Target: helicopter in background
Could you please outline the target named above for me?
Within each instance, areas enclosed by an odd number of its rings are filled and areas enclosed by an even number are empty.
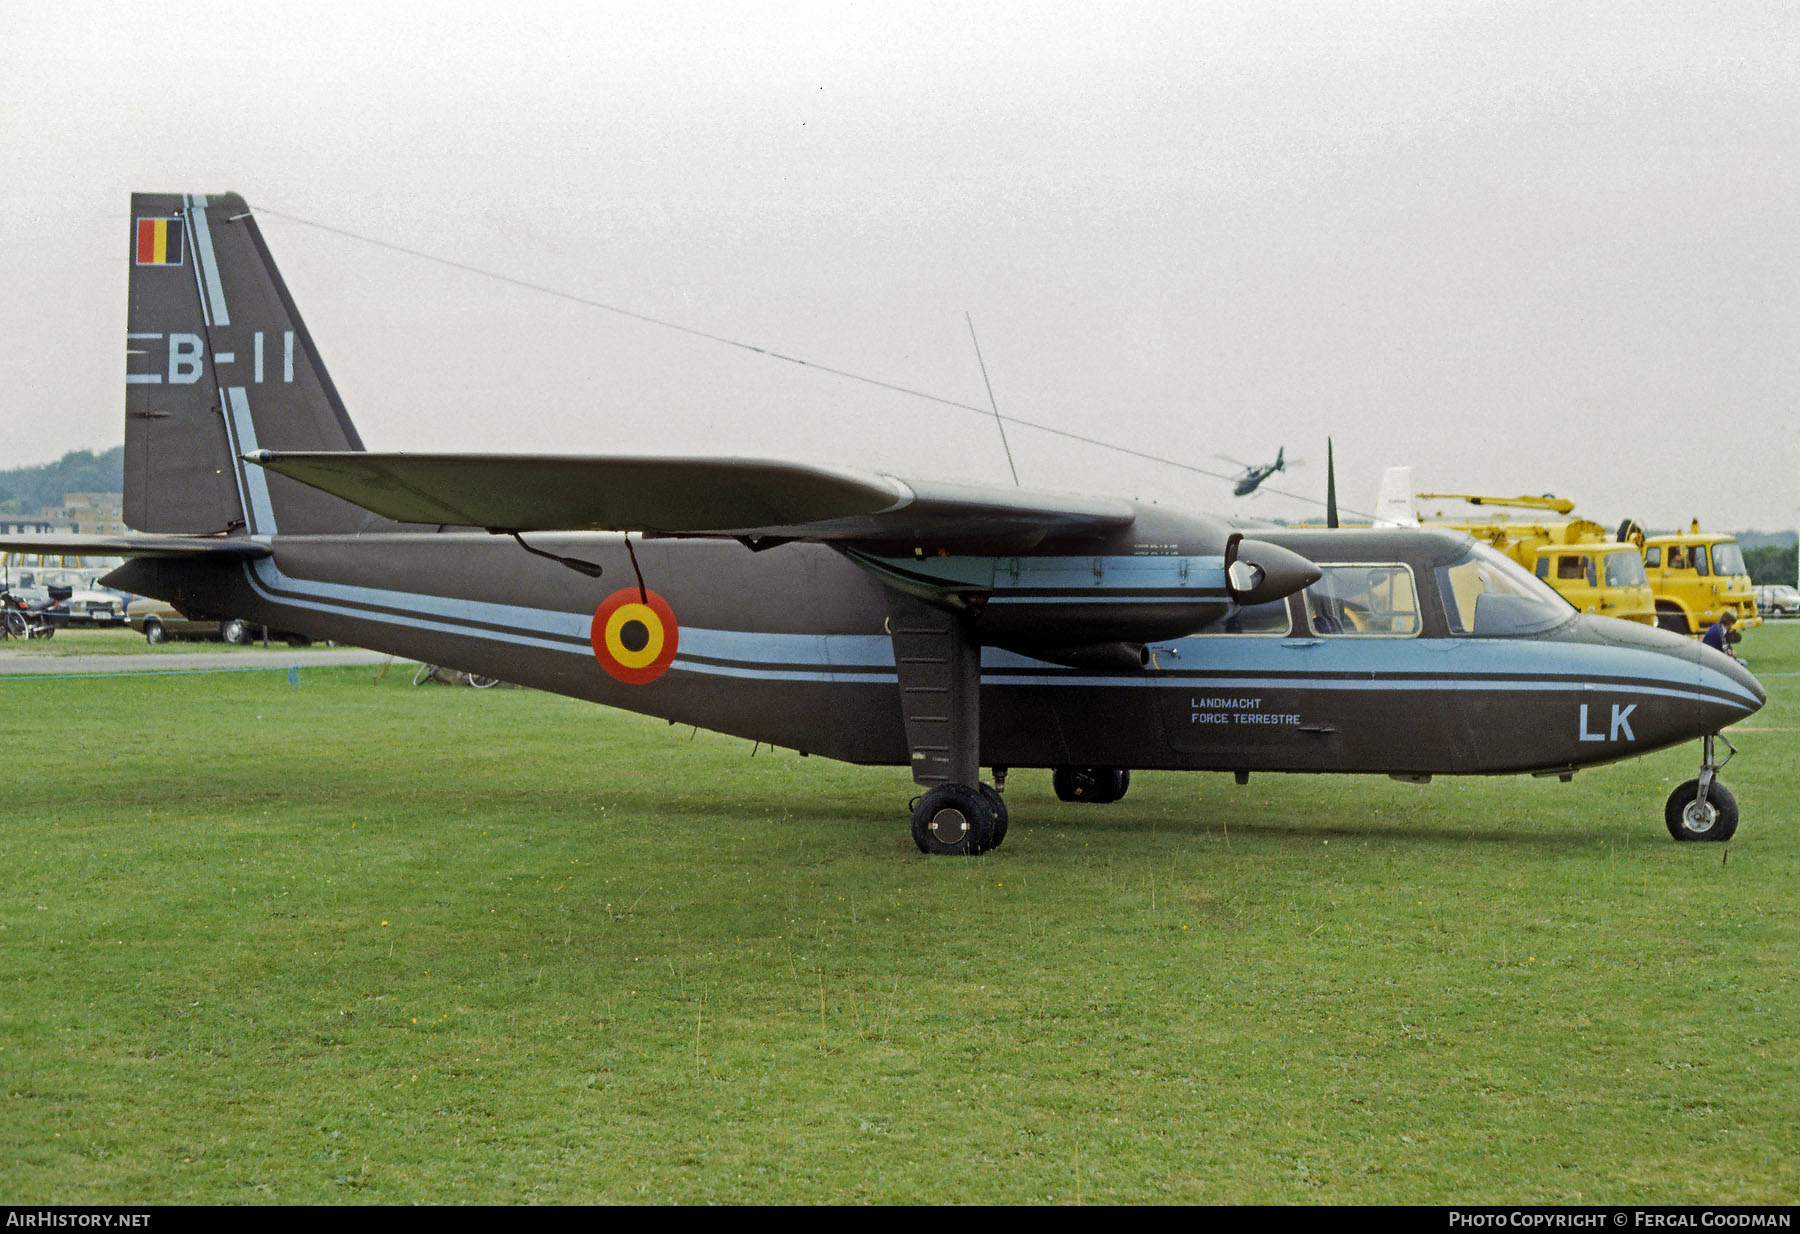
[[[1253,495],[1262,483],[1275,473],[1285,471],[1289,465],[1285,461],[1285,446],[1278,448],[1277,458],[1270,464],[1250,464],[1221,455],[1215,456],[1245,469],[1234,481],[1233,496],[1242,497]],[[1295,460],[1294,466],[1302,465],[1302,460]]]

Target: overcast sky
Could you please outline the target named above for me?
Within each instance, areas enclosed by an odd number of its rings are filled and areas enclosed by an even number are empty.
[[[1326,436],[1335,438],[1343,501],[1367,510],[1382,467],[1410,463],[1423,490],[1560,494],[1598,521],[1792,529],[1800,515],[1800,10],[1786,2],[1180,3],[379,4],[204,5],[0,4],[0,282],[0,469],[121,442],[128,193],[241,191],[250,201],[364,438],[372,449],[739,454],[831,461],[915,476],[1009,481],[975,346],[1002,413],[1222,474],[1286,450],[1305,464],[1270,482],[1290,494],[1323,495]],[[1025,485],[1133,494],[1205,510],[1294,518],[1317,508],[1281,493],[1234,501],[1227,482],[1015,425],[1009,439]],[[626,310],[872,379],[853,381],[596,307]]]

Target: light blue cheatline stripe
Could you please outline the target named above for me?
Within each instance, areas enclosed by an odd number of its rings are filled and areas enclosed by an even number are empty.
[[[199,276],[203,281],[203,306],[207,309],[207,324],[222,327],[230,325],[228,309],[223,293],[205,211],[208,198],[195,195],[187,197],[190,207],[189,216],[193,223],[196,264]]]
[[[1632,676],[1663,681],[1674,687],[1692,688],[1700,685],[1730,694],[1753,707],[1759,705],[1748,686],[1699,663],[1650,649],[1577,643],[1547,643],[1531,639],[1434,638],[1413,640],[1404,671],[1435,671],[1460,679],[1477,672],[1502,676],[1553,673],[1574,679],[1602,676]],[[1387,653],[1392,641],[1379,638],[1312,638],[1305,646],[1273,659],[1265,641],[1247,635],[1188,638],[1155,644],[1163,669],[1262,672],[1277,664],[1306,671],[1365,671],[1377,673],[1396,671]]]
[[[897,675],[892,671],[885,673],[854,673],[811,671],[788,669],[754,669],[723,666],[693,662],[678,654],[671,667],[702,675],[720,676],[743,680],[853,684],[897,685]]]
[[[242,461],[244,454],[254,454],[259,448],[245,390],[241,387],[230,387],[225,392],[232,425],[237,440],[233,452],[233,465],[241,475],[247,498],[251,533],[257,535],[271,535],[277,530],[264,468],[251,466]]]
[[[249,563],[245,573],[254,591],[270,602],[369,622],[486,639],[580,655],[592,655],[585,645],[592,615],[561,612],[348,585],[297,581],[284,575],[269,557]],[[533,635],[562,634],[583,640],[580,646]],[[373,605],[404,610],[397,614],[367,611],[359,605]],[[470,629],[471,621],[500,626],[501,630]],[[278,588],[286,594],[276,594],[270,589]]]
[[[511,643],[588,657],[591,615],[340,584],[301,582],[283,575],[269,558],[249,564],[251,582],[267,600],[358,619]],[[1402,681],[1298,677],[1187,678],[1174,681],[1152,674],[1137,676],[1008,675],[998,670],[1042,663],[1014,653],[984,648],[984,682],[996,685],[1083,686],[1184,691],[1230,689],[1434,692],[1500,689],[1545,692],[1579,689],[1589,684],[1568,666],[1520,663],[1525,648],[1459,641],[1479,662],[1460,667],[1499,675],[1478,681],[1462,676]],[[893,682],[892,672],[836,673],[803,667],[892,668],[891,641],[884,635],[784,634],[682,627],[676,666],[690,672],[755,680]],[[1608,658],[1664,684],[1592,683],[1595,691],[1627,692],[1717,702],[1697,689],[1699,684],[1652,671],[1663,657],[1628,649],[1609,649]],[[1250,664],[1241,653],[1214,667],[1252,673],[1271,671],[1271,664]],[[1565,681],[1529,681],[1504,675],[1530,671],[1563,671],[1569,676]],[[1708,674],[1707,687],[1741,693],[1742,688],[1721,675]],[[740,665],[697,664],[688,655],[738,660]],[[1351,659],[1371,663],[1373,648],[1355,647]],[[353,604],[404,610],[400,614],[369,613]],[[1358,671],[1339,662],[1319,671]],[[469,629],[470,621],[503,628],[499,630]],[[273,596],[272,586],[299,595]],[[1754,698],[1743,692],[1744,704],[1754,710]],[[565,641],[553,641],[545,635],[561,635]],[[1426,660],[1408,656],[1414,666]]]

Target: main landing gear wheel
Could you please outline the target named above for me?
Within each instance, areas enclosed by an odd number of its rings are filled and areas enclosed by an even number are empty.
[[[1061,801],[1100,804],[1115,802],[1124,796],[1130,785],[1130,770],[1120,768],[1089,766],[1058,766],[1053,771],[1053,790]]]
[[[1686,781],[1670,795],[1665,806],[1665,822],[1670,833],[1676,841],[1705,841],[1722,842],[1730,839],[1737,829],[1739,810],[1733,794],[1717,781],[1712,782],[1703,801],[1699,791],[1699,779]]]
[[[912,835],[920,852],[937,855],[978,855],[997,845],[1004,836],[1004,804],[997,811],[998,794],[984,784],[978,790],[954,783],[934,787],[918,799],[912,813]]]
[[[1003,798],[999,791],[988,784],[984,783],[979,786],[979,791],[993,812],[993,831],[990,849],[997,848],[1003,843],[1008,830],[1009,814]]]

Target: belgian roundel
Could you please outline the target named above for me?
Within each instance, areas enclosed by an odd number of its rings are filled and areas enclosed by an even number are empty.
[[[646,684],[661,676],[671,664],[677,652],[678,624],[669,605],[656,592],[632,586],[613,593],[596,609],[589,637],[597,660],[603,669],[615,679],[628,684]]]

